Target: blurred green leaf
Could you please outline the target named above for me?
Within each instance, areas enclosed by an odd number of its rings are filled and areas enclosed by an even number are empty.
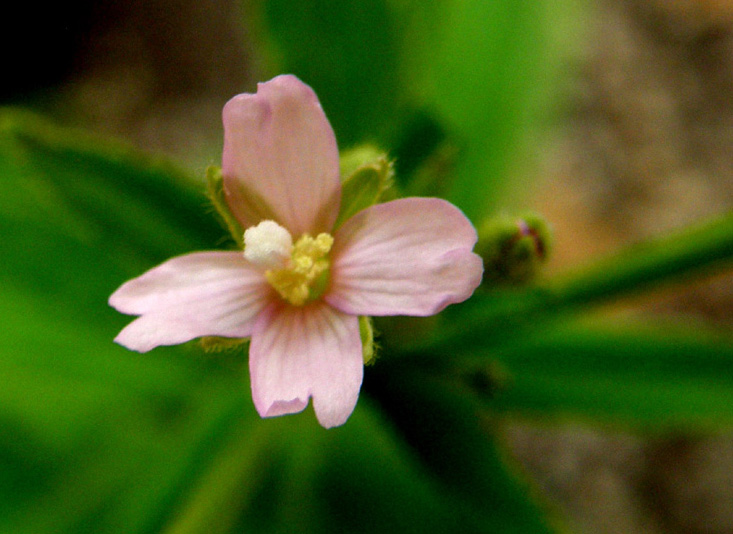
[[[372,369],[370,392],[379,399],[385,412],[392,418],[395,426],[429,470],[449,491],[447,498],[452,498],[462,513],[490,532],[505,533],[548,533],[552,531],[544,514],[537,505],[530,500],[530,488],[514,473],[509,472],[509,463],[497,443],[497,423],[470,391],[457,381],[446,380],[444,375],[424,369],[419,371],[412,367],[404,367],[399,363],[382,362]]]
[[[286,418],[255,422],[237,430],[193,492],[189,501],[167,527],[166,534],[209,534],[232,532],[364,532],[444,532],[465,523],[456,510],[442,502],[440,493],[400,443],[388,432],[365,400],[350,419],[348,427],[326,432],[318,426],[312,413]],[[473,529],[469,532],[487,532]]]
[[[264,14],[262,31],[269,35],[262,41],[271,45],[270,55],[276,58],[270,75],[286,72],[295,74],[314,88],[334,128],[341,148],[348,147],[357,142],[379,139],[389,121],[397,110],[398,96],[400,92],[398,74],[398,46],[394,19],[385,0],[358,0],[347,2],[336,0],[271,0],[261,3]]]
[[[223,233],[207,212],[206,201],[184,174],[165,162],[145,157],[121,145],[101,143],[90,136],[55,128],[36,117],[21,112],[5,111],[0,114],[0,229],[3,233],[0,250],[4,259],[0,274],[0,281],[16,284],[45,297],[65,304],[63,314],[82,312],[110,321],[118,315],[105,307],[106,297],[127,278],[171,256],[198,249],[211,248]]]
[[[443,489],[431,479],[412,454],[376,414],[368,399],[362,398],[355,412],[344,427],[327,432],[318,427],[312,414],[263,422],[275,427],[277,438],[269,441],[267,451],[267,474],[262,485],[256,488],[252,500],[242,513],[238,530],[267,533],[300,531],[305,532],[352,532],[356,533],[387,532],[449,532],[457,529],[468,532],[494,532],[486,526],[477,526],[470,517],[464,517],[453,503],[444,499]]]
[[[499,410],[514,414],[541,416],[574,416],[596,421],[630,424],[646,430],[715,429],[733,427],[733,337],[718,335],[704,335],[698,330],[671,325],[665,328],[647,329],[590,329],[577,326],[556,329],[543,335],[531,336],[506,348],[484,355],[506,366],[508,375],[505,385],[489,403]]]
[[[524,183],[517,183],[510,168],[527,138],[538,102],[545,98],[549,88],[544,67],[547,57],[550,20],[547,3],[506,0],[500,2],[472,1],[421,2],[413,1],[393,1],[402,8],[400,12],[405,18],[405,49],[401,52],[409,76],[404,80],[415,100],[436,114],[438,120],[462,151],[449,197],[474,220],[480,220],[490,208],[495,208],[501,193],[507,193],[508,178],[514,178],[511,188],[518,191]]]
[[[210,447],[209,436],[225,421],[241,415],[247,395],[236,376],[212,362],[193,359],[185,350],[169,351],[143,358],[112,345],[109,331],[93,326],[94,316],[82,324],[63,312],[64,306],[73,306],[74,302],[43,301],[4,283],[0,299],[0,314],[9,319],[0,326],[0,335],[5,341],[0,358],[0,372],[5,380],[0,396],[0,531],[17,533],[106,532],[144,532],[160,522],[161,505],[175,498],[190,475],[200,469]]]

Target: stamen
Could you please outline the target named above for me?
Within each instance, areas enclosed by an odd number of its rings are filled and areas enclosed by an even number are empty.
[[[268,281],[278,292],[285,299],[294,305],[299,306],[320,296],[327,286],[328,278],[328,271],[330,264],[326,256],[333,245],[333,237],[326,233],[323,233],[314,238],[307,234],[301,236],[292,248],[292,252],[289,263],[281,268],[268,270],[265,274]]]

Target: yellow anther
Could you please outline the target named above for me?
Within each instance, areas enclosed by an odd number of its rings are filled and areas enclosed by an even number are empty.
[[[319,296],[325,288],[327,279],[324,275],[328,272],[329,262],[326,256],[330,251],[333,244],[333,237],[325,232],[314,238],[307,234],[301,236],[293,246],[291,258],[286,267],[268,270],[265,274],[268,281],[278,292],[285,299],[293,305],[300,306]]]
[[[324,254],[330,251],[334,241],[333,237],[329,234],[325,233],[322,233],[317,236],[315,243],[316,247]]]
[[[313,258],[306,256],[300,255],[302,256],[297,256],[293,257],[293,261],[295,268],[298,272],[306,272],[312,268],[313,264]]]

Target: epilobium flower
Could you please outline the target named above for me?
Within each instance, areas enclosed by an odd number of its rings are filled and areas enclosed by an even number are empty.
[[[224,106],[223,183],[229,208],[244,229],[244,252],[196,252],[171,259],[121,286],[110,298],[110,304],[123,313],[140,315],[117,336],[116,341],[129,349],[144,352],[161,345],[179,344],[202,336],[250,337],[249,364],[254,405],[263,418],[302,411],[312,396],[317,419],[326,428],[343,424],[354,409],[364,373],[358,316],[410,315],[427,317],[469,297],[481,281],[482,260],[471,251],[477,239],[475,228],[454,205],[437,198],[407,198],[367,207],[334,230],[340,205],[339,155],[334,133],[312,89],[293,76],[283,75],[258,86],[258,93],[237,95]]]

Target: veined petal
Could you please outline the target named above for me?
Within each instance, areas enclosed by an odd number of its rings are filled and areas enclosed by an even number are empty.
[[[321,302],[316,302],[300,307],[278,302],[272,304],[260,315],[252,335],[249,356],[252,391],[255,406],[262,418],[300,412],[307,406],[309,397],[313,398],[314,410],[321,425],[327,428],[343,424],[352,412],[356,404],[363,376],[362,350],[357,317],[344,314]]]
[[[177,344],[202,336],[246,337],[251,334],[256,317],[274,297],[274,293],[260,270],[252,266],[237,252],[200,252],[177,257],[167,261],[138,277],[123,284],[109,299],[109,304],[121,312],[141,316],[122,330],[114,341],[130,349],[145,352],[157,346]]]
[[[338,214],[341,192],[338,149],[334,133],[313,90],[293,75],[283,75],[258,85],[257,94],[241,94],[230,100],[223,110],[224,142],[222,173],[229,207],[245,228],[251,227],[266,219],[273,220],[285,227],[296,237],[306,233],[330,232]]]
[[[329,304],[346,313],[360,315],[406,315],[425,316],[435,314],[450,304],[460,302],[470,297],[481,281],[483,266],[481,258],[472,252],[477,236],[475,229],[459,209],[446,201],[434,198],[406,198],[372,206],[352,217],[336,232],[332,253],[331,284],[324,298]]]

